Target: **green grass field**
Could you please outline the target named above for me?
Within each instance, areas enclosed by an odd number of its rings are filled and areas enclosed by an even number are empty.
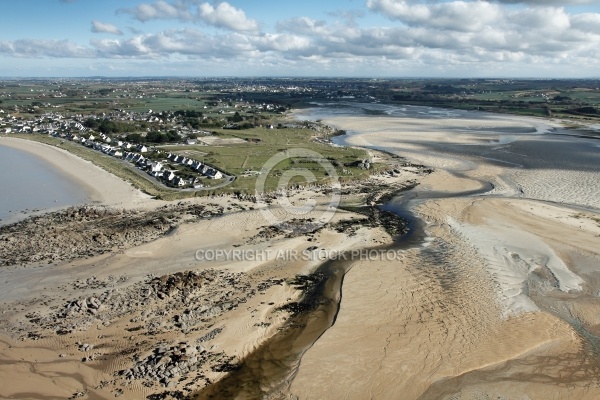
[[[320,143],[314,142],[314,132],[308,129],[274,129],[256,128],[254,129],[237,131],[229,130],[217,130],[218,135],[223,138],[237,138],[245,140],[245,143],[216,146],[195,145],[187,146],[165,146],[162,150],[180,153],[189,152],[190,157],[213,165],[230,174],[237,176],[237,180],[223,190],[253,193],[257,177],[255,173],[261,171],[266,163],[274,156],[279,153],[284,153],[289,149],[305,149],[318,153],[322,158],[311,161],[301,158],[286,158],[269,169],[269,173],[266,182],[266,190],[276,189],[281,177],[286,171],[294,171],[300,174],[310,172],[320,184],[328,182],[332,179],[323,165],[332,165],[341,182],[366,178],[370,171],[346,165],[367,158],[368,154],[365,150],[342,147],[336,147]],[[297,176],[289,181],[289,185],[300,184],[307,180]]]
[[[314,141],[314,132],[308,129],[272,129],[256,128],[249,130],[239,131],[219,130],[219,137],[245,139],[245,143],[216,146],[162,146],[163,151],[181,153],[187,156],[213,165],[236,178],[231,184],[220,188],[197,191],[185,191],[167,188],[138,172],[122,161],[72,142],[38,134],[10,135],[16,137],[36,141],[65,149],[75,155],[89,161],[120,178],[132,183],[135,187],[152,196],[165,200],[171,200],[222,193],[240,193],[254,194],[257,187],[258,174],[273,156],[280,154],[282,160],[273,163],[263,175],[265,182],[263,189],[268,192],[279,188],[282,182],[287,186],[303,185],[307,183],[326,184],[338,179],[342,182],[363,179],[383,167],[375,163],[370,171],[349,165],[367,158],[369,153],[361,149],[331,146]],[[317,158],[294,157],[291,149],[304,149],[318,154]],[[216,185],[224,181],[205,179],[207,185]]]

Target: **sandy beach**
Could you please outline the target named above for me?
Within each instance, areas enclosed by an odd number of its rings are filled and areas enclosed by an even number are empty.
[[[2,398],[143,398],[152,394],[165,398],[178,398],[180,392],[189,397],[225,376],[264,343],[284,328],[295,315],[294,306],[304,294],[291,280],[300,275],[308,275],[333,255],[389,241],[390,236],[379,226],[362,227],[362,215],[339,210],[323,229],[296,232],[294,226],[318,219],[328,206],[329,195],[320,188],[296,191],[289,198],[291,204],[303,205],[307,198],[316,200],[317,207],[299,221],[295,215],[277,215],[289,223],[290,230],[271,229],[259,205],[232,197],[196,198],[171,204],[155,201],[89,163],[60,150],[36,143],[4,139],[4,143],[38,154],[84,183],[97,174],[90,186],[90,204],[26,220],[0,234],[4,266],[0,272],[1,335],[0,346],[0,377]],[[404,172],[374,178],[370,184],[387,188],[413,181],[419,172],[413,168]],[[284,377],[293,370],[282,368]],[[101,196],[96,192],[110,190]]]
[[[130,184],[97,167],[90,162],[75,156],[66,151],[53,146],[48,146],[37,142],[3,136],[0,139],[1,145],[27,152],[47,162],[60,171],[66,176],[74,181],[86,191],[90,203],[123,208],[135,208],[151,203],[150,197],[136,189]]]
[[[411,209],[424,224],[418,240],[394,243],[382,223],[371,223],[360,213],[338,210],[329,223],[314,232],[298,230],[294,216],[283,217],[288,230],[272,229],[256,203],[231,197],[199,198],[166,205],[154,201],[92,165],[59,150],[31,142],[32,150],[82,180],[106,174],[90,191],[93,201],[129,210],[129,215],[80,210],[77,217],[56,217],[58,229],[81,232],[102,226],[114,250],[74,257],[58,241],[52,257],[33,262],[29,258],[2,268],[0,275],[0,379],[1,398],[147,398],[238,398],[361,399],[600,398],[598,345],[600,300],[598,172],[583,159],[573,168],[540,167],[527,157],[519,164],[520,151],[536,144],[554,127],[543,121],[506,116],[467,119],[370,117],[344,117],[325,119],[326,124],[354,132],[345,138],[346,144],[384,150],[409,160],[393,172],[349,188],[343,202],[371,202],[370,193],[404,193],[394,200]],[[328,205],[328,191],[316,187],[291,194],[292,205],[315,199],[317,207],[301,223],[319,218]],[[327,256],[361,250],[378,250],[372,255],[327,263]],[[128,222],[121,237],[106,228],[125,216]],[[318,285],[321,296],[316,304],[305,303],[307,293]],[[325,265],[336,278],[306,276]],[[1,139],[13,146],[29,147],[29,142]],[[100,189],[112,190],[110,197],[93,194]]]
[[[495,151],[511,151],[505,144],[530,138],[512,134],[452,134],[455,130],[476,132],[485,124],[498,132],[529,128],[534,135],[546,130],[539,121],[501,116],[499,120],[461,119],[428,121],[379,117],[375,125],[369,117],[329,119],[323,122],[355,132],[346,140],[351,144],[384,149],[438,169],[420,182],[412,207],[426,222],[427,240],[422,247],[406,250],[404,260],[356,263],[346,276],[339,315],[334,326],[307,352],[289,391],[300,398],[375,399],[398,398],[414,399],[547,398],[598,398],[599,392],[597,347],[598,279],[600,223],[598,213],[598,172],[526,169],[478,156],[457,156],[444,147],[490,142]],[[336,382],[336,390],[325,390],[329,382]],[[490,181],[492,190],[481,189]],[[479,194],[459,195],[479,190]]]

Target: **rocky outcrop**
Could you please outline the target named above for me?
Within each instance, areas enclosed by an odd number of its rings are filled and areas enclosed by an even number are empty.
[[[181,223],[222,214],[223,208],[215,206],[181,204],[166,206],[148,212],[120,210],[96,206],[72,207],[65,210],[32,217],[26,220],[10,225],[0,227],[0,266],[21,265],[64,262],[80,258],[86,258],[116,250],[130,248],[156,239],[167,234]]]

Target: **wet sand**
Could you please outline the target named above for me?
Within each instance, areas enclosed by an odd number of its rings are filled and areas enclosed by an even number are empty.
[[[406,250],[401,261],[356,262],[345,277],[339,315],[335,323],[304,356],[289,393],[301,399],[383,399],[404,398],[408,399],[553,398],[596,398],[600,396],[599,316],[600,230],[597,197],[600,174],[597,167],[570,167],[551,158],[544,158],[543,141],[558,139],[533,134],[546,122],[502,116],[498,122],[489,117],[430,120],[384,117],[342,117],[323,118],[323,122],[353,132],[340,140],[348,144],[384,149],[436,168],[411,195],[410,206],[427,224],[428,239],[419,247]],[[533,139],[539,145],[540,157],[522,155],[523,162],[516,166],[515,155],[497,157],[503,152],[513,152]],[[485,182],[495,189],[485,192]]]
[[[85,398],[143,398],[152,393],[171,399],[182,389],[186,394],[217,398],[382,399],[495,398],[600,398],[600,317],[600,256],[597,244],[600,228],[596,200],[598,171],[588,165],[595,156],[593,151],[576,166],[542,164],[548,160],[526,155],[522,161],[516,150],[529,148],[551,128],[543,121],[508,117],[458,118],[451,113],[408,120],[393,116],[328,118],[324,122],[355,133],[343,138],[346,144],[384,149],[437,169],[430,176],[407,164],[396,177],[384,177],[370,185],[418,181],[419,186],[394,201],[389,207],[409,207],[422,221],[426,237],[396,245],[381,227],[359,227],[344,231],[331,226],[314,233],[288,236],[270,231],[255,204],[230,198],[195,199],[190,202],[231,211],[222,216],[179,225],[166,237],[109,254],[69,262],[8,267],[0,272],[4,287],[1,296],[0,378],[12,384],[0,386],[0,397],[39,398],[66,398],[76,395]],[[290,283],[294,276],[315,271],[325,260],[277,258],[277,253],[315,248],[341,252],[392,246],[398,257],[372,257],[344,262],[321,290],[329,300],[297,318],[285,308],[302,300],[303,292]],[[57,335],[40,323],[66,324],[60,317],[54,322],[43,319],[92,296],[101,297],[104,290],[115,291],[97,313],[69,314],[67,322],[80,324],[67,334]],[[197,261],[197,251],[232,249],[270,251],[268,259]],[[156,292],[156,279],[169,283],[183,271],[193,271],[214,284],[184,286]],[[313,198],[323,208],[329,199],[321,190],[307,190],[293,195],[292,202]],[[154,378],[159,361],[155,354],[169,354],[160,358],[181,377]],[[332,222],[357,220],[360,215],[338,210]],[[120,314],[110,309],[116,303],[125,307]],[[137,293],[155,293],[141,298]]]
[[[142,244],[117,246],[110,252],[100,255],[85,255],[69,258],[62,249],[51,259],[32,257],[0,269],[0,379],[0,398],[144,398],[151,394],[164,398],[178,397],[180,392],[191,398],[199,390],[221,380],[261,348],[274,357],[274,364],[282,364],[277,357],[288,350],[288,335],[278,343],[274,338],[300,320],[292,319],[294,303],[302,301],[303,292],[292,283],[295,276],[311,274],[327,260],[319,257],[307,258],[293,256],[320,250],[335,254],[354,249],[366,248],[388,241],[390,236],[378,226],[362,227],[360,223],[351,223],[351,233],[336,228],[337,222],[357,220],[364,216],[340,210],[323,229],[296,234],[270,229],[257,203],[230,197],[195,198],[177,204],[183,210],[175,220],[168,213],[172,206],[161,212],[164,203],[146,200],[126,184],[109,204],[144,208],[126,215],[164,214],[152,219],[168,232]],[[295,332],[296,350],[300,355],[317,337],[300,333],[313,332],[318,337],[335,315],[340,275],[337,271],[332,280],[326,279],[322,290],[329,291],[332,300],[319,312],[302,314],[307,329]],[[258,384],[260,393],[287,386],[288,375],[295,372],[296,354],[292,354],[291,364],[272,373],[262,356],[256,358],[255,374],[240,389],[249,391]],[[75,224],[91,223],[90,228],[100,235],[114,233],[102,228],[105,214],[101,207],[98,213],[67,210],[48,234],[55,236]],[[318,218],[327,208],[330,199],[325,189],[316,188],[292,192],[290,201],[298,206],[310,198],[317,201],[316,209],[302,218]],[[86,162],[46,146],[36,146],[37,150],[64,167],[69,163],[77,171],[86,169]],[[383,176],[364,184],[388,187],[415,179],[418,175],[413,169],[393,176]],[[197,256],[233,250],[243,253],[268,256],[244,258]],[[11,236],[0,236],[1,245],[10,246]],[[27,240],[44,242],[46,237],[33,235]],[[292,227],[298,215],[284,217]],[[314,293],[314,301],[321,301],[320,293]]]

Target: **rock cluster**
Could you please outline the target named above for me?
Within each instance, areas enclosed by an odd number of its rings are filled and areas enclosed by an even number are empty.
[[[10,225],[0,227],[0,266],[21,265],[36,263],[52,263],[90,257],[115,250],[133,247],[151,241],[168,233],[182,222],[202,218],[206,218],[222,214],[223,209],[217,206],[191,205],[181,203],[173,206],[165,206],[149,212],[119,210],[94,206],[72,207],[65,210],[32,217],[26,220]]]
[[[206,375],[209,371],[218,372],[228,372],[238,368],[235,358],[217,349],[219,336],[225,328],[224,321],[226,313],[238,307],[249,298],[265,291],[274,285],[283,284],[283,280],[270,278],[258,281],[244,273],[232,273],[215,270],[201,270],[174,273],[156,277],[149,274],[144,281],[127,285],[128,281],[122,277],[110,276],[104,280],[94,276],[70,283],[70,289],[81,295],[71,298],[55,300],[63,304],[57,307],[52,306],[48,312],[30,312],[17,324],[6,324],[12,334],[24,340],[36,340],[57,334],[65,335],[63,340],[68,342],[70,338],[85,337],[62,350],[56,357],[74,357],[92,366],[117,357],[125,357],[126,367],[114,372],[115,381],[111,385],[124,387],[134,383],[149,387],[160,387],[169,388],[159,398],[173,398],[173,393],[178,393],[177,398],[190,395],[197,388],[210,383]],[[130,334],[124,346],[113,349],[113,339],[99,335],[91,341],[88,334],[77,334],[95,326],[99,329],[116,323],[125,325],[124,330]],[[49,304],[48,296],[44,296],[37,301]],[[182,334],[191,339],[181,342]],[[121,393],[114,389],[115,396]]]
[[[214,353],[207,352],[202,346],[197,346],[193,345],[188,342],[182,342],[176,345],[168,346],[163,344],[153,350],[151,354],[136,363],[134,367],[120,371],[116,374],[127,380],[139,379],[143,380],[147,379],[158,380],[161,385],[168,387],[172,381],[182,376],[198,370],[198,367],[206,363],[209,358],[214,357]]]

